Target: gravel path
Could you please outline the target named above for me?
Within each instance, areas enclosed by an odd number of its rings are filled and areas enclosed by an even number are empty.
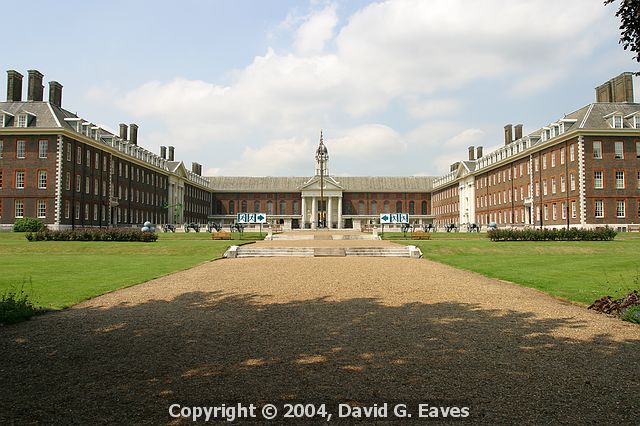
[[[168,405],[212,405],[243,401],[248,403],[319,402],[395,403],[470,406],[469,421],[487,423],[589,423],[634,424],[640,407],[640,327],[608,318],[571,304],[560,302],[539,292],[423,260],[388,258],[249,258],[217,261],[93,299],[66,311],[46,315],[18,325],[0,328],[0,423],[170,423]]]

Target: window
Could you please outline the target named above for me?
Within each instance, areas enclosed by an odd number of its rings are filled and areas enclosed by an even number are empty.
[[[285,212],[286,205],[284,200],[280,200],[279,205],[279,214],[284,216]]]
[[[561,205],[561,215],[562,219],[566,219],[567,217],[567,206],[565,202],[562,202]]]
[[[269,215],[272,215],[273,213],[273,203],[270,199],[268,202],[267,200],[267,212],[265,212]]]
[[[89,203],[85,204],[84,215],[84,220],[87,221],[89,220],[90,210]],[[128,210],[125,210],[125,218],[126,216],[126,211]],[[126,219],[125,220],[126,222]]]
[[[48,141],[46,140],[40,140],[39,143],[39,158],[43,159],[48,157],[47,156],[48,146]]]
[[[16,143],[16,158],[20,159],[24,159],[25,157],[25,141],[23,140],[17,140]]]
[[[571,162],[575,161],[575,146],[576,145],[572,144],[570,146],[570,152],[569,150],[570,156],[570,160]]]
[[[575,219],[577,216],[576,201],[572,201],[571,204],[571,217]]]
[[[551,180],[552,194],[556,194],[556,181],[555,177],[552,177]]]
[[[566,187],[565,176],[560,176],[560,180],[561,192],[565,193],[564,192],[566,191]]]
[[[69,219],[70,217],[70,202],[69,200],[65,200],[64,213],[66,219]]]
[[[94,166],[97,171],[99,168],[100,163],[99,159],[99,155],[97,152],[94,157],[95,161],[94,160],[95,165]]]
[[[548,206],[546,203],[544,206],[544,220],[548,220]]]
[[[614,115],[613,118],[612,124],[614,128],[623,128],[623,117],[620,115]]]
[[[623,142],[615,142],[615,159],[623,159],[624,157],[623,146]]]
[[[4,158],[3,157],[3,142],[4,141],[0,140],[0,159]],[[639,153],[639,159],[640,157],[640,151],[638,151]],[[640,148],[640,145],[637,146]]]
[[[15,200],[14,203],[14,217],[17,218],[23,218],[24,216],[24,201],[22,200]]]
[[[106,221],[106,209],[104,205],[102,205],[101,208],[101,219],[102,221]]]
[[[551,155],[551,167],[555,167],[556,163],[556,157],[555,152],[552,152]]]
[[[46,201],[44,200],[38,200],[37,203],[37,217],[40,218],[46,218]]]
[[[292,204],[293,212],[294,215],[296,215],[300,214],[299,209],[299,205],[297,200],[294,200]]]
[[[77,147],[77,153],[76,158],[77,164],[82,164],[82,149],[81,147]]]
[[[96,221],[98,220],[98,205],[96,204],[94,204],[93,213],[93,220]]]
[[[572,174],[570,174],[570,187],[571,191],[574,191],[575,189],[575,176],[572,172]]]
[[[620,218],[624,218],[626,216],[625,213],[625,201],[623,200],[618,200],[616,203],[616,217]]]
[[[102,171],[105,172],[107,171],[107,159],[106,155],[104,156],[103,157],[103,166]]]
[[[548,192],[547,189],[547,180],[545,180],[547,179],[543,180],[543,195],[545,195],[546,196]]]
[[[80,175],[76,175],[76,192],[81,192],[81,180]]]
[[[397,201],[396,204],[396,213],[401,213],[402,211],[402,203],[401,201]]]
[[[39,170],[38,173],[38,189],[47,189],[47,171],[45,170]]]
[[[625,187],[624,171],[617,171],[615,172],[616,184],[616,189],[624,189]]]
[[[594,207],[595,213],[595,217],[598,218],[603,218],[604,216],[604,205],[602,200],[595,200]]]
[[[535,158],[534,162],[535,166],[535,171],[538,172],[539,170],[539,158]]]
[[[415,213],[415,203],[414,201],[410,201],[409,204],[409,213],[410,215],[414,215]]]
[[[27,127],[27,114],[19,114],[18,116],[17,127]]]
[[[25,187],[25,171],[16,171],[15,174],[15,188],[18,189],[24,189]]]
[[[547,156],[545,153],[542,158],[542,166],[543,170],[546,170],[547,166]]]
[[[427,203],[426,201],[422,201],[421,209],[422,215],[427,215]]]
[[[602,143],[599,141],[594,141],[593,144],[593,158],[596,159],[602,159]]]
[[[86,176],[88,177],[85,177],[85,193],[88,194],[90,193],[90,185],[91,187],[90,177]]]
[[[87,167],[90,167],[91,163],[91,154],[89,150],[87,150],[86,153],[86,163],[85,163]]]
[[[235,207],[234,202],[235,201],[231,200],[229,202],[229,214],[233,215],[234,213],[235,215]]]
[[[364,201],[360,200],[358,204],[358,214],[360,215],[364,215],[365,213],[365,206]]]
[[[67,161],[72,161],[72,147],[70,143],[67,143]]]
[[[390,204],[388,200],[385,200],[383,204],[384,212],[385,213],[390,213]]]
[[[637,188],[640,189],[640,171],[637,171]],[[1,170],[0,172],[0,188],[2,187],[1,180],[2,182]]]
[[[4,188],[3,187],[3,173],[1,169],[0,170],[0,189]],[[640,177],[640,174],[639,175]]]
[[[99,182],[97,178],[95,178],[94,181],[94,195],[99,195]]]
[[[594,188],[597,189],[602,189],[603,187],[603,172],[601,171],[594,171]]]
[[[254,202],[254,212],[256,213],[260,212],[260,201],[256,200]]]
[[[65,189],[67,190],[71,190],[71,177],[70,172],[66,172],[65,181]]]
[[[564,165],[565,161],[565,150],[564,148],[560,150],[560,164],[563,165]]]
[[[554,203],[552,205],[552,220],[556,220],[557,218],[557,205],[558,204]]]
[[[639,115],[635,115],[634,118],[634,126],[636,129],[640,129],[640,117]]]

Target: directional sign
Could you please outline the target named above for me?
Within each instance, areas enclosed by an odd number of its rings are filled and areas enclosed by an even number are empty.
[[[393,213],[395,214],[387,213],[381,213],[380,216],[380,224],[384,224],[409,223],[409,214],[403,213]]]
[[[238,213],[236,223],[266,223],[267,215],[263,213]]]

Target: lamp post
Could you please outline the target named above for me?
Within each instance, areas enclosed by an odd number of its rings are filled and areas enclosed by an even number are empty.
[[[316,155],[316,159],[319,165],[320,177],[320,203],[319,216],[320,220],[319,220],[321,227],[325,228],[325,216],[326,218],[324,199],[324,171],[326,162],[328,157],[328,153],[326,148],[323,143],[323,134],[321,129],[320,138],[320,143]]]

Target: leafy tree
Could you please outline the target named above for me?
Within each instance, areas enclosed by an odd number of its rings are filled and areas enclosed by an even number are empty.
[[[634,59],[640,63],[640,0],[620,0],[620,5],[616,15],[621,21],[620,29],[621,31],[621,37],[618,43],[622,44],[624,49],[635,53]],[[604,4],[608,5],[614,2],[614,0],[605,0]],[[640,74],[640,72],[635,74]]]

